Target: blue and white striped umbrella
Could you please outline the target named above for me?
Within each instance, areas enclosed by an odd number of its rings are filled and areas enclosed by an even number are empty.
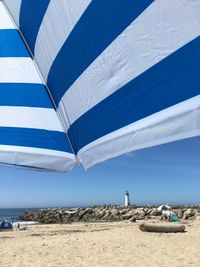
[[[92,0],[5,0],[0,2],[0,158],[1,162],[57,171],[69,170],[79,160],[87,168],[97,163],[130,151],[161,144],[181,139],[200,135],[200,0],[194,0]]]

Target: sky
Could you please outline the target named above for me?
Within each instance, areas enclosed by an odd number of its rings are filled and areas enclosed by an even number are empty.
[[[12,167],[0,166],[0,208],[10,208],[47,207],[66,207],[85,206],[103,204],[116,204],[123,205],[125,191],[128,190],[130,195],[131,204],[141,205],[146,204],[159,204],[164,203],[179,204],[200,203],[200,137],[196,137],[167,144],[132,152],[97,165],[86,171],[80,166],[67,173],[49,173],[33,171]]]

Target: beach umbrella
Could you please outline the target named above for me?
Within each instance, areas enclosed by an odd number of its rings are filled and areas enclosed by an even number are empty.
[[[158,207],[157,210],[160,211],[172,210],[172,208],[168,205],[162,205]]]
[[[63,0],[59,1],[51,0],[36,1],[30,0],[2,0],[0,4],[0,119],[0,162],[44,170],[66,171],[72,168],[77,162],[81,162],[86,169],[97,163],[124,153],[173,141],[200,135],[200,27],[200,1],[146,0],[100,0]]]

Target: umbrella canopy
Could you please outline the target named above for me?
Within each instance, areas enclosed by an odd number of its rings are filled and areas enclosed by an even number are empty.
[[[172,210],[172,208],[168,205],[162,205],[158,207],[157,210],[159,211]]]
[[[2,0],[0,4],[0,40],[3,47],[0,51],[0,87],[1,110],[0,115],[0,162],[49,170],[64,171],[73,167],[77,160],[87,168],[97,163],[124,153],[181,139],[200,135],[200,17],[200,1],[126,0],[122,1],[110,0],[58,1],[50,0],[38,1],[16,0]]]

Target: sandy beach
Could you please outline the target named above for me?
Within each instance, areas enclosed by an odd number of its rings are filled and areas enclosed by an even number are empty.
[[[186,228],[186,233],[172,233],[168,234],[162,233],[153,233],[141,232],[138,227],[141,222],[134,223],[128,222],[102,223],[74,223],[69,225],[65,224],[41,225],[34,225],[28,226],[28,230],[20,231],[16,229],[10,233],[0,233],[0,267],[43,267],[85,266],[89,267],[100,266],[137,266],[141,267],[145,266],[160,267],[164,266],[183,267],[193,266],[200,267],[200,261],[199,251],[200,243],[200,221],[185,222]]]

